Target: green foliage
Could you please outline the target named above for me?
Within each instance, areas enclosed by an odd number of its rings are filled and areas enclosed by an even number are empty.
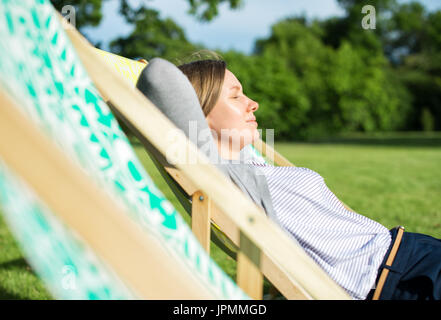
[[[76,28],[80,29],[87,26],[97,26],[100,22],[102,18],[102,4],[103,0],[73,0],[75,1],[67,0],[52,0],[50,1],[57,10],[61,12],[63,7],[67,5],[74,6],[76,12],[75,21]]]
[[[376,8],[377,22],[375,30],[363,30],[360,25],[363,17],[361,9],[366,3],[353,0],[339,0],[346,12],[344,17],[334,17],[320,21],[307,21],[305,17],[288,18],[273,25],[271,36],[257,41],[254,54],[248,60],[258,65],[270,63],[284,82],[270,85],[275,80],[264,70],[272,70],[269,66],[258,73],[242,60],[236,69],[240,80],[251,78],[255,83],[263,82],[265,87],[257,90],[256,85],[246,87],[249,95],[257,99],[265,92],[258,115],[261,124],[275,129],[276,139],[299,139],[312,138],[350,131],[441,130],[441,11],[429,12],[418,2],[399,4],[394,0],[377,0],[368,2]],[[266,93],[265,88],[271,88],[273,94]],[[287,98],[286,90],[294,96]],[[272,111],[263,111],[266,107]],[[284,66],[278,70],[276,66]]]
[[[185,53],[190,53],[196,50],[196,46],[190,43],[186,38],[183,30],[171,19],[161,19],[158,11],[142,6],[136,10],[129,7],[123,7],[121,11],[126,18],[127,22],[133,24],[134,28],[130,35],[113,40],[110,44],[110,48],[112,52],[131,58],[137,58],[141,57],[149,60],[154,57],[161,57],[173,61],[181,55]]]
[[[424,108],[422,113],[421,120],[422,126],[424,131],[433,131],[434,127],[434,119],[430,111],[426,108]]]
[[[97,26],[100,22],[102,18],[102,11],[101,11],[103,2],[110,0],[49,0],[58,11],[62,10],[63,6],[70,5],[74,6],[78,14],[76,17],[76,26],[79,30],[86,26]],[[218,6],[222,3],[228,3],[231,10],[233,9],[239,8],[243,1],[244,0],[182,0],[188,2],[190,5],[190,9],[188,13],[193,15],[202,21],[209,21],[215,18],[218,14]],[[134,10],[134,9],[128,0],[118,0],[120,4],[121,12],[124,16]],[[141,3],[141,7],[145,7],[144,3],[148,3],[148,1],[144,0]]]
[[[228,68],[237,75],[243,86],[245,93],[253,99],[259,102],[259,108],[256,113],[261,128],[276,128],[275,133],[280,137],[284,137],[288,138],[292,129],[292,125],[299,126],[304,120],[309,107],[309,102],[302,89],[302,85],[299,79],[292,73],[286,72],[287,66],[286,61],[274,59],[271,55],[255,56],[249,57],[240,53],[232,52],[228,52],[222,55],[228,63]],[[289,106],[296,106],[296,108],[289,108]],[[288,109],[290,114],[285,114]]]
[[[413,97],[413,108],[408,119],[407,128],[421,130],[426,130],[430,128],[437,130],[441,130],[441,11],[427,12],[421,4],[415,3],[410,3],[401,5],[394,14],[392,18],[395,24],[396,35],[390,42],[395,50],[391,52],[392,59],[395,58],[397,66],[395,71]],[[431,116],[434,120],[429,120]]]
[[[274,24],[269,37],[256,41],[253,54],[248,55],[232,51],[221,53],[230,68],[238,77],[248,95],[259,103],[260,107],[256,114],[261,128],[274,128],[276,140],[311,139],[347,132],[359,131],[364,132],[406,130],[441,130],[441,11],[428,12],[421,3],[414,2],[399,4],[397,0],[373,0],[368,3],[376,8],[376,30],[364,30],[360,24],[364,16],[362,9],[367,3],[354,0],[337,0],[346,12],[345,16],[311,21],[304,16],[287,18]],[[159,12],[148,7],[148,2],[143,2],[135,8],[128,0],[119,0],[121,14],[134,29],[129,35],[112,40],[110,47],[112,52],[131,58],[145,58],[162,57],[177,64],[195,51],[202,49],[200,45],[189,42],[183,30],[172,20],[162,18]],[[85,1],[81,0],[68,1],[52,0],[58,9],[67,4],[74,4],[78,9],[78,26],[95,25],[100,22],[102,0]],[[189,13],[201,20],[210,20],[217,16],[219,5],[228,4],[232,10],[244,3],[240,0],[186,0],[190,5]]]
[[[376,51],[368,53],[365,48],[344,40],[335,48],[324,43],[321,38],[327,33],[316,20],[309,24],[303,18],[289,18],[274,25],[270,38],[259,40],[256,44],[255,54],[251,57],[230,53],[224,55],[232,71],[238,75],[249,95],[260,103],[260,108],[256,114],[262,127],[275,129],[275,136],[279,139],[297,139],[314,138],[340,132],[357,131],[397,130],[403,128],[410,105],[410,96],[391,70],[388,61],[381,52]]]
[[[189,0],[191,7],[189,13],[194,15],[201,20],[205,21],[209,21],[218,15],[218,6],[222,3],[229,3],[229,7],[232,9],[236,9],[242,4],[242,0]]]

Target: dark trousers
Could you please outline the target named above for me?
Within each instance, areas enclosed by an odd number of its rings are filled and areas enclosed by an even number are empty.
[[[388,267],[390,271],[380,296],[380,300],[441,300],[441,240],[423,234],[404,232],[400,246],[392,266]],[[389,254],[390,247],[379,270],[379,275]],[[393,244],[398,230],[394,229],[391,232]],[[371,299],[373,292],[372,290],[367,299]]]

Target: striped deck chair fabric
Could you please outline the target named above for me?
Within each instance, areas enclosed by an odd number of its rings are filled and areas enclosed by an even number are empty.
[[[62,150],[81,167],[88,176],[131,213],[130,217],[147,232],[156,236],[167,252],[193,270],[196,279],[202,283],[219,299],[244,299],[248,298],[236,285],[206,254],[183,219],[170,203],[156,187],[136,157],[126,137],[85,71],[58,20],[55,10],[47,0],[0,0],[0,91],[6,92],[20,106],[20,110],[30,119]],[[137,297],[89,247],[70,230],[38,198],[31,188],[2,161],[0,156],[0,204],[6,220],[30,264],[55,298],[64,299],[131,299]],[[70,276],[76,280],[74,285]]]

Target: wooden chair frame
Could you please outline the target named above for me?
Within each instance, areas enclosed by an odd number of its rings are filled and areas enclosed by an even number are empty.
[[[237,247],[246,240],[237,236],[238,233],[235,227],[214,203],[209,195],[207,195],[182,174],[181,170],[169,165],[165,164],[157,159],[157,154],[145,140],[144,138],[138,136],[158,169],[178,199],[184,207],[189,202],[188,198],[191,198],[191,218],[192,230],[196,237],[207,252],[210,253],[210,239],[218,241],[214,242],[219,245],[219,238],[213,238],[212,227],[213,222],[226,236]],[[237,259],[237,284],[252,297],[256,299],[263,299],[263,276],[264,274],[274,287],[288,299],[311,299],[311,297],[294,282],[290,280],[282,270],[267,256],[263,254],[260,259],[256,258],[256,254],[243,254],[243,250],[238,252]],[[260,139],[253,144],[262,155],[274,160],[275,164],[281,166],[295,166],[282,155]],[[230,248],[221,245],[225,252]],[[250,243],[251,248],[247,251],[256,251]],[[187,196],[187,198],[182,196],[182,190]],[[173,187],[177,183],[180,188]],[[164,176],[164,170],[168,176]],[[247,257],[252,255],[253,259]],[[256,267],[260,265],[260,269]],[[171,177],[172,181],[168,178]]]
[[[19,176],[60,219],[80,236],[104,262],[110,265],[119,277],[136,297],[143,299],[215,299],[214,294],[199,282],[195,281],[191,270],[181,261],[170,256],[158,239],[146,232],[130,218],[130,214],[104,191],[75,163],[22,112],[14,99],[0,87],[0,157],[13,172]],[[31,158],[33,165],[28,165]],[[155,263],[150,259],[155,256]]]
[[[238,283],[252,298],[261,298],[262,272],[287,298],[316,299],[349,299],[347,293],[332,280],[314,261],[277,226],[266,217],[263,211],[243,195],[242,191],[213,166],[183,134],[177,135],[179,152],[186,159],[196,159],[197,166],[183,161],[178,161],[175,168],[166,168],[174,179],[179,179],[180,184],[193,199],[193,203],[198,203],[193,210],[197,217],[193,223],[203,246],[207,247],[207,221],[213,220],[240,249],[238,256]],[[127,81],[123,79],[99,57],[86,40],[73,28],[68,27],[67,32],[85,67],[103,97],[112,103],[114,109],[132,130],[147,141],[164,156],[168,145],[165,138],[168,130],[175,130],[174,125],[147,99]]]

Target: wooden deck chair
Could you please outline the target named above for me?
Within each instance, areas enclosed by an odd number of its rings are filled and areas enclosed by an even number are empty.
[[[135,87],[140,74],[148,63],[145,59],[134,60],[123,57],[97,48],[93,48],[96,53],[102,57],[105,61]],[[275,165],[282,166],[296,166],[273,148],[259,138],[253,144],[246,147],[248,155],[248,158],[266,162],[265,157],[270,159]],[[151,148],[149,148],[150,156],[160,173],[164,178],[186,211],[191,215],[191,208],[188,197],[184,196],[184,190],[180,187],[163,165],[159,163],[155,155],[151,153]],[[223,249],[231,257],[236,258],[236,254],[237,248],[219,228],[216,224],[212,224],[212,241]]]
[[[146,140],[138,135],[151,159],[162,176],[185,210],[192,218],[192,227],[193,231],[205,249],[209,252],[210,240],[213,242],[232,258],[237,259],[238,248],[236,243],[231,240],[211,218],[211,223],[207,217],[212,216],[206,212],[212,210],[207,203],[210,203],[210,197],[202,193],[174,167],[169,165],[153,146]],[[148,62],[145,60],[139,61],[131,60],[121,56],[95,48],[92,49],[114,69],[126,79],[134,86],[142,70]],[[245,151],[248,153],[247,157],[266,162],[265,158],[269,159],[273,164],[280,166],[296,166],[273,148],[260,139],[254,142],[252,147],[248,146]],[[280,274],[269,276],[278,283],[280,291],[288,298],[294,299],[305,298],[303,294],[291,286],[286,284],[290,282],[283,278],[278,271],[271,270],[269,273]],[[270,296],[275,295],[274,286],[270,288]],[[347,209],[351,209],[343,203]],[[211,233],[209,226],[211,225]],[[238,285],[242,285],[240,281]]]
[[[181,217],[156,188],[143,169],[109,109],[101,98],[61,27],[50,1],[0,0],[0,201],[20,241],[28,246],[27,255],[33,256],[37,273],[48,279],[62,280],[50,282],[61,291],[53,290],[54,297],[95,298],[120,298],[167,299],[249,299],[229,277],[209,258]],[[80,247],[92,248],[80,257],[94,263],[85,266],[91,269],[86,280],[73,269],[75,278],[85,283],[78,283],[83,294],[71,295],[61,292],[77,289],[71,286],[63,287],[65,280],[56,275],[63,272],[51,266],[75,263],[63,240],[71,241],[73,235]],[[95,253],[107,275],[114,276],[112,281],[104,281],[98,277],[105,275],[92,270],[97,266],[86,254]],[[54,243],[52,237],[59,228],[58,234],[66,235],[65,228],[73,231],[68,237]],[[118,279],[120,288],[107,286]],[[109,295],[108,290],[119,291]]]
[[[209,230],[206,212],[208,208],[199,202],[194,202],[193,198],[201,199],[205,197],[193,187],[179,172],[179,170],[169,165],[153,146],[140,135],[138,131],[138,137],[143,143],[153,162],[185,210],[191,217],[193,212],[197,212],[195,218],[192,218],[192,227],[195,234],[208,253],[210,239],[232,258],[236,259],[238,249],[236,244],[229,238],[213,220],[211,220],[211,233]],[[97,54],[134,86],[135,86],[140,73],[148,62],[144,59],[137,61],[125,58],[96,48],[92,48]],[[247,157],[266,162],[265,158],[276,165],[283,166],[296,166],[273,148],[258,138],[252,145],[246,147]],[[284,295],[290,298],[304,298],[303,294],[295,290],[283,289]],[[353,210],[343,203],[342,203],[349,210]],[[209,197],[205,196],[206,201],[209,202]]]
[[[155,166],[186,212],[191,218],[192,212],[196,209],[192,207],[192,195],[184,190],[180,185],[185,185],[184,181],[175,180],[172,175],[175,170],[171,166],[167,165],[165,161],[155,148],[148,144],[148,141],[144,141],[144,146]],[[96,53],[113,68],[125,79],[129,81],[133,87],[135,87],[140,74],[148,62],[144,59],[136,61],[99,49],[93,48]],[[213,221],[211,224],[211,240],[233,259],[236,259],[237,247],[220,229]],[[199,236],[200,228],[195,227],[200,224],[196,218],[193,230],[196,235]],[[209,253],[209,243],[204,243],[204,247]]]
[[[210,203],[210,197],[197,190],[192,183],[184,178],[175,167],[170,165],[158,151],[143,137],[138,135],[139,140],[142,142],[152,161],[182,206],[192,219],[192,230],[206,251],[210,253],[210,240],[223,250],[227,254],[231,257],[236,260],[238,249],[237,244],[232,241],[210,217],[212,209]],[[135,61],[96,48],[92,48],[96,53],[113,68],[134,86],[135,86],[142,69],[146,66],[147,61]],[[270,153],[276,162],[281,165],[292,165],[289,161],[259,139],[256,145],[258,150],[249,150],[250,153],[256,152],[258,157]],[[282,289],[288,298],[305,298],[301,293],[294,290]],[[260,274],[257,274],[256,281],[259,285],[257,293],[253,293],[255,297],[261,298]],[[240,282],[242,281],[239,274],[239,286],[246,287]],[[289,289],[290,285],[284,285]],[[277,278],[284,278],[279,275]]]
[[[321,299],[345,299],[350,298],[316,263],[277,226],[267,219],[263,211],[243,195],[241,191],[210,163],[184,135],[184,133],[177,136],[179,148],[178,152],[185,157],[191,157],[197,161],[197,166],[188,164],[184,161],[178,162],[176,174],[180,175],[205,197],[209,194],[211,204],[202,201],[203,205],[211,209],[212,218],[240,249],[238,256],[238,282],[253,297],[261,298],[261,289],[255,287],[263,283],[256,280],[255,276],[261,269],[273,283],[279,283],[278,288],[289,287],[286,291],[296,292],[296,297]],[[168,146],[165,138],[168,131],[176,129],[170,121],[136,89],[108,66],[84,38],[79,35],[73,28],[68,28],[68,33],[88,72],[104,98],[112,103],[115,111],[136,131],[164,157]],[[271,270],[278,270],[270,276]]]

